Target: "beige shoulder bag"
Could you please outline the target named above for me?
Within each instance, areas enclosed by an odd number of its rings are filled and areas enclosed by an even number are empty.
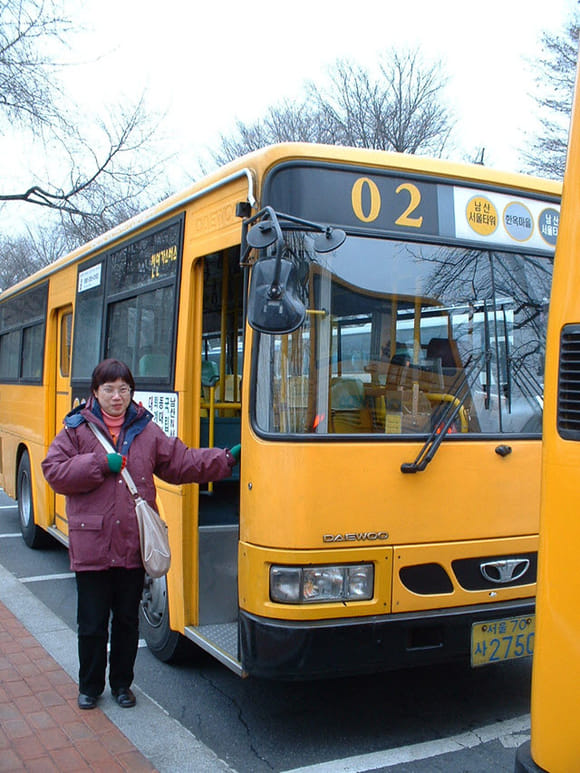
[[[169,570],[171,558],[168,536],[168,528],[155,509],[150,506],[139,494],[130,473],[125,467],[121,474],[134,500],[140,536],[140,545],[142,561],[147,574],[154,579],[164,576]],[[92,431],[108,453],[116,453],[114,448],[92,422],[87,422]]]

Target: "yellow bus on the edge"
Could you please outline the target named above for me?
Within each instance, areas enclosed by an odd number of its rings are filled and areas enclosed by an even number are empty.
[[[548,771],[552,773],[575,773],[580,770],[580,561],[578,555],[580,544],[580,153],[580,76],[578,74],[563,190],[561,227],[558,239],[548,334],[546,366],[546,394],[542,472],[540,567],[538,591],[538,638],[533,667],[531,725],[531,742],[517,750],[516,773]]]
[[[23,539],[34,548],[49,534],[67,544],[67,523],[63,498],[54,495],[41,476],[40,463],[66,412],[88,395],[91,371],[103,356],[126,360],[135,375],[138,396],[168,433],[177,433],[190,445],[243,446],[240,477],[205,487],[159,485],[158,506],[169,526],[173,563],[167,579],[147,580],[142,603],[142,632],[154,654],[168,661],[191,639],[238,673],[275,678],[306,678],[362,672],[464,658],[479,666],[531,654],[533,648],[545,336],[554,249],[558,229],[560,185],[537,179],[399,154],[311,145],[287,144],[268,148],[243,158],[44,269],[0,295],[0,426],[2,486],[18,500]]]

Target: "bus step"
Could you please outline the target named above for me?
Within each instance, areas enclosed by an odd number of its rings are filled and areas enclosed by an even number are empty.
[[[69,542],[67,536],[55,526],[52,525],[48,527],[47,532],[55,539],[62,543],[66,547],[68,548]]]
[[[187,626],[184,631],[184,635],[225,665],[242,678],[247,676],[237,656],[238,650],[238,623],[224,623],[199,626]]]

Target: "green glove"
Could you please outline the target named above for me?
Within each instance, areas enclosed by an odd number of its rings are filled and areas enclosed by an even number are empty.
[[[232,455],[236,462],[239,462],[241,453],[241,444],[237,444],[230,449],[230,454]]]
[[[116,453],[110,453],[106,455],[109,468],[112,472],[117,474],[121,472],[124,468],[126,463],[126,458],[120,454]]]

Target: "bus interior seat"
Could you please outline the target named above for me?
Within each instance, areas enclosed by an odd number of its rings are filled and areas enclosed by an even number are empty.
[[[387,391],[404,388],[410,385],[416,372],[416,368],[412,367],[408,363],[404,363],[397,361],[393,358],[388,367],[386,376],[385,387]]]
[[[427,345],[426,356],[428,360],[440,361],[442,369],[456,369],[458,366],[458,359],[455,357],[452,344],[455,343],[445,338],[432,338]]]
[[[225,374],[222,385],[219,373],[219,367],[217,363],[211,360],[203,360],[201,370],[202,396],[205,401],[209,401],[211,388],[215,388],[214,398],[216,402],[225,403],[239,403],[241,399],[241,375],[235,374]],[[220,418],[238,416],[240,411],[234,404],[231,408],[221,407],[218,409]],[[206,409],[201,409],[205,412],[201,415],[206,415]]]
[[[332,379],[331,384],[331,402],[333,409],[340,410],[350,410],[360,408],[364,403],[364,390],[362,382],[358,379],[337,377]]]
[[[219,380],[219,371],[217,363],[211,360],[202,360],[201,375],[202,386],[208,388],[216,385]]]
[[[449,393],[455,391],[454,385],[457,379],[461,367],[461,360],[456,342],[452,340],[444,338],[434,338],[429,341],[426,351],[426,357],[434,364],[433,370],[437,369],[440,375],[441,385],[439,390],[433,389],[430,391],[441,391]]]
[[[168,376],[169,357],[165,354],[145,354],[139,359],[138,368],[138,376]]]
[[[403,352],[399,352],[394,355],[390,361],[392,365],[396,365],[404,367],[410,365],[411,361],[410,357],[407,353]]]
[[[370,432],[372,428],[371,414],[366,404],[364,386],[360,379],[338,377],[331,379],[330,397],[333,432],[341,433]]]

